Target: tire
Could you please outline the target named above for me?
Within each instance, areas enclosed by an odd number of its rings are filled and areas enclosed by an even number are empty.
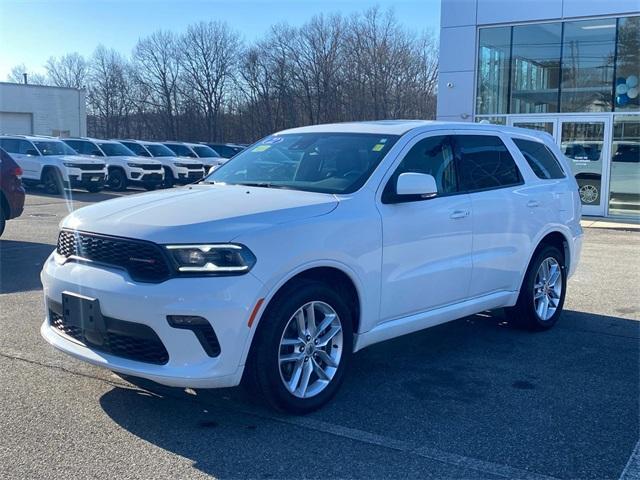
[[[333,290],[323,283],[314,281],[298,281],[288,287],[286,291],[279,293],[266,310],[256,333],[247,366],[244,385],[275,409],[297,414],[304,414],[320,408],[334,396],[341,385],[352,354],[353,334],[351,313],[344,300]],[[313,332],[306,329],[303,342],[297,340],[299,328],[296,315],[302,310],[305,328],[309,328],[309,312],[313,309],[317,328],[322,327],[324,321],[332,322],[317,332],[315,342]],[[288,345],[283,345],[283,339],[289,339]],[[325,377],[321,381],[320,372],[324,372]],[[321,345],[331,337],[327,344]],[[287,387],[286,382],[293,386]]]
[[[174,178],[172,170],[169,168],[165,167],[165,177],[162,185],[164,189],[165,188],[171,188],[174,186],[175,182],[175,178]]]
[[[102,190],[104,186],[100,185],[90,185],[86,187],[86,190],[91,193],[96,193]]]
[[[560,318],[564,303],[566,291],[566,270],[563,253],[557,247],[550,245],[544,245],[533,257],[527,270],[516,305],[506,310],[508,316],[513,320],[515,324],[525,329],[537,331],[547,330],[554,326]],[[543,270],[543,262],[548,266],[549,275],[545,274]],[[554,276],[559,272],[559,277],[553,282],[548,281]],[[544,308],[544,301],[548,301],[548,308]]]
[[[108,185],[111,190],[118,191],[125,191],[127,187],[127,178],[123,170],[119,169],[113,169],[109,171],[108,178]]]
[[[5,229],[6,223],[6,219],[5,212],[3,206],[0,201],[0,236],[2,235]]]
[[[62,177],[58,171],[54,168],[48,168],[43,171],[41,181],[45,191],[50,194],[55,195],[61,194],[63,192],[64,188]]]
[[[596,180],[578,180],[579,188],[579,195],[581,200],[583,204],[588,205],[595,205],[599,204],[600,200],[600,181]]]

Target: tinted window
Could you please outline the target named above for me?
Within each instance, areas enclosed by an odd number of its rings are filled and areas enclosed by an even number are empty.
[[[399,175],[403,173],[420,173],[432,175],[435,178],[439,194],[448,194],[458,192],[458,186],[455,163],[451,142],[449,136],[436,136],[424,139],[415,144],[407,154],[391,178],[385,191],[385,196],[395,193],[395,187]]]
[[[168,144],[164,144],[173,151],[176,155],[184,157],[197,158],[197,155],[190,149],[186,146],[181,144],[166,143]]]
[[[42,155],[46,156],[51,155],[76,155],[76,152],[70,147],[62,141],[35,141],[34,143]]]
[[[460,175],[461,189],[470,191],[504,187],[521,183],[521,178],[514,160],[500,138],[490,135],[457,135],[454,139],[461,158]]]
[[[203,158],[218,157],[220,156],[216,151],[209,147],[205,145],[201,145],[203,146],[194,146],[192,147],[198,156],[199,157]]]
[[[519,149],[534,172],[536,176],[542,179],[553,179],[564,178],[563,171],[555,157],[543,143],[527,140],[514,138],[513,141]]]
[[[176,156],[174,152],[165,146],[161,144],[146,144],[145,147],[151,154],[154,157],[171,157]]]
[[[4,138],[6,139],[0,139],[0,145],[6,152],[13,153],[19,153],[19,143],[18,139],[10,139]]]
[[[133,152],[123,145],[119,143],[108,143],[100,143],[98,144],[107,156],[134,156]]]
[[[137,143],[133,142],[121,142],[122,144],[133,152],[138,156],[140,156],[149,157],[150,155],[145,149],[143,146]]]
[[[64,142],[71,147],[77,152],[84,155],[88,155],[103,156],[102,152],[100,151],[98,147],[91,142],[87,141],[79,140],[64,140]]]

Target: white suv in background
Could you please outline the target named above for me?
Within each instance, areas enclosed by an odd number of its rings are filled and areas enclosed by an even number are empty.
[[[65,143],[54,137],[11,135],[2,135],[0,139],[0,146],[7,152],[11,154],[13,158],[23,170],[22,180],[26,184],[42,184],[47,193],[56,194],[62,193],[62,189],[66,187],[75,188],[83,188],[91,192],[97,192],[103,188],[107,172],[105,161],[87,158],[79,155]]]
[[[178,155],[184,157],[197,158],[204,164],[206,172],[210,171],[217,168],[221,165],[225,163],[228,159],[222,157],[214,150],[209,146],[201,144],[184,142],[172,142],[168,141],[163,143]]]
[[[55,347],[85,361],[119,372],[174,386],[200,388],[236,386],[244,377],[244,382],[276,408],[305,413],[323,405],[336,393],[353,353],[372,344],[491,309],[506,308],[510,321],[532,330],[550,329],[560,318],[569,278],[578,265],[582,245],[581,208],[577,185],[566,160],[548,134],[523,129],[465,123],[410,121],[380,121],[302,127],[271,135],[242,152],[199,183],[186,189],[163,191],[105,201],[75,211],[62,222],[56,251],[46,260],[41,276],[47,308],[41,334]]]
[[[156,160],[138,157],[133,152],[117,141],[88,138],[64,138],[66,143],[81,155],[103,158],[106,162],[108,170],[107,186],[113,190],[124,191],[130,185],[140,185],[149,190],[153,190],[162,184],[164,179],[164,171],[160,162]]]
[[[152,157],[162,163],[165,172],[164,187],[171,187],[175,184],[187,184],[201,179],[204,174],[204,165],[199,161],[192,159],[178,158],[175,153],[163,144],[158,142],[134,140],[118,140],[137,155],[144,157]]]

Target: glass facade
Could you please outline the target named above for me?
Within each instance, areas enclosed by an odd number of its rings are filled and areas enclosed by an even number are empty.
[[[558,92],[560,81],[560,66],[562,23],[554,24],[541,24],[518,26],[513,27],[511,74],[512,80],[511,84],[510,113],[542,113],[557,112],[559,99]]]
[[[607,215],[640,219],[640,16],[615,17],[483,28],[479,29],[478,68],[476,82],[476,122],[487,122],[543,131],[552,135],[569,162],[573,174],[577,181],[585,215]]]
[[[476,115],[522,114],[531,113],[555,113],[631,111],[640,111],[640,101],[638,93],[640,70],[640,16],[591,20],[482,28],[479,33],[476,109]]]

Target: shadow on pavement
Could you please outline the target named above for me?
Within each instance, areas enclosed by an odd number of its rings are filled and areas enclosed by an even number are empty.
[[[512,327],[500,312],[476,315],[367,348],[355,355],[351,369],[337,398],[310,418],[453,454],[560,478],[618,478],[638,438],[639,399],[639,321],[567,310],[554,330],[540,333],[523,332]],[[455,470],[462,465],[432,463],[429,470],[416,458],[366,443],[350,442],[322,431],[275,421],[260,407],[249,404],[240,389],[198,391],[196,396],[141,380],[133,382],[152,393],[124,388],[112,389],[99,400],[105,412],[124,429],[154,445],[192,460],[197,469],[217,477],[299,478],[304,477],[469,476],[469,472]],[[476,471],[475,478],[484,476]]]
[[[55,246],[47,243],[41,243],[21,241],[4,240],[0,240],[0,294],[36,290],[41,288],[40,277],[40,273],[44,262],[55,248]]]
[[[120,197],[126,192],[115,192],[104,190],[94,193],[81,190],[66,190],[61,194],[54,195],[47,193],[41,189],[35,187],[31,187],[26,190],[28,195],[36,197],[41,197],[45,199],[59,199],[69,201],[88,202],[92,203]],[[145,190],[137,190],[128,193],[141,193]]]

